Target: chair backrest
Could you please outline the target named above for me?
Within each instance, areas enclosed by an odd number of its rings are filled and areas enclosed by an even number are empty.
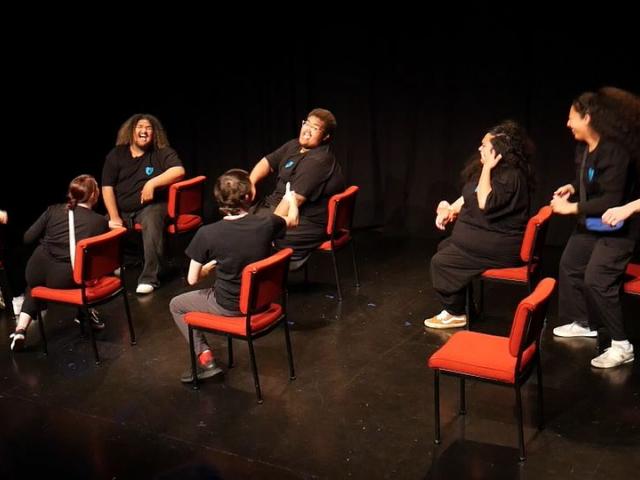
[[[328,203],[328,219],[326,232],[330,237],[336,232],[347,231],[351,230],[356,197],[359,190],[359,186],[349,186],[344,192],[331,196]]]
[[[540,281],[533,292],[519,303],[515,313],[509,338],[509,351],[512,356],[517,357],[534,343],[539,342],[546,313],[549,298],[553,292],[556,284],[556,280],[552,278],[548,277]]]
[[[521,247],[520,255],[523,262],[532,265],[536,265],[541,257],[542,250],[545,242],[548,222],[553,212],[551,206],[543,206],[536,215],[530,218],[527,224]]]
[[[168,215],[171,220],[176,220],[180,215],[189,214],[196,214],[201,215],[203,204],[203,197],[204,183],[206,180],[206,176],[198,176],[193,178],[174,183],[169,186],[168,203]]]
[[[286,288],[287,277],[289,269],[289,263],[293,250],[288,247],[266,258],[250,264],[244,267],[241,280],[240,305],[240,310],[243,314],[252,313],[263,309],[267,307],[272,303],[277,302],[281,297]]]
[[[117,228],[103,234],[83,239],[77,243],[76,248],[75,268],[73,273],[75,282],[79,285],[83,285],[90,281],[99,279],[104,276],[112,274],[117,268],[121,267],[122,261],[122,246],[121,242],[122,238],[128,231],[124,228]]]

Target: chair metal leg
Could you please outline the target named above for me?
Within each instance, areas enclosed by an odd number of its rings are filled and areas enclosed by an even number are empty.
[[[542,359],[538,358],[537,369],[538,393],[538,429],[543,431],[544,427],[544,411],[543,388],[543,381],[541,364],[541,360]]]
[[[258,373],[253,344],[251,337],[248,337],[248,341],[250,356],[253,375],[257,398],[257,402],[261,405],[263,402],[259,380]]]
[[[100,359],[97,347],[94,330],[90,324],[89,328],[92,345],[93,350],[94,352],[96,366],[100,364]],[[88,312],[88,310],[85,315],[85,318],[90,318]]]
[[[336,255],[334,250],[331,250],[331,253],[336,281],[338,300],[340,302],[342,302],[342,293],[340,281],[338,268]]]
[[[191,325],[188,325],[189,341],[189,347],[191,363],[192,373],[192,386],[194,390],[198,390],[199,386],[198,385],[197,371],[196,364],[196,356],[194,342],[193,333],[193,329]]]
[[[461,377],[460,379],[459,386],[459,395],[460,403],[459,414],[461,415],[465,415],[466,413],[466,405],[465,384],[465,379]]]
[[[359,275],[356,258],[354,240],[352,239],[350,243],[351,250],[352,254],[352,258],[354,270],[355,282],[355,287],[360,287]]]
[[[516,401],[516,409],[518,425],[519,447],[519,457],[520,461],[524,461],[526,457],[525,456],[524,438],[523,425],[523,415],[520,385],[516,383],[515,387]]]
[[[234,366],[233,344],[233,340],[231,336],[227,335],[228,345],[228,368],[233,368]]]
[[[130,345],[136,345],[136,338],[134,329],[130,312],[130,309],[126,292],[127,291],[123,288],[122,294],[129,328],[130,340]]]
[[[434,402],[435,424],[435,431],[434,442],[436,445],[441,443],[440,432],[440,412],[439,389],[439,370],[435,369],[434,372]]]
[[[43,354],[48,355],[47,341],[46,338],[45,331],[43,323],[43,318],[42,314],[40,310],[38,310],[37,316],[37,320],[43,344]]]
[[[289,375],[289,380],[294,380],[296,379],[293,360],[292,350],[290,336],[289,328],[286,316],[283,320],[284,329],[286,345],[288,357],[290,377]]]

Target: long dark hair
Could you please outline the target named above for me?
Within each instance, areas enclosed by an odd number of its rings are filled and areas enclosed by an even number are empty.
[[[523,127],[513,120],[506,120],[491,128],[487,133],[493,136],[491,143],[496,153],[502,155],[502,157],[496,168],[497,169],[509,166],[516,168],[522,171],[526,178],[529,191],[532,192],[535,188],[535,175],[533,170],[532,161],[535,151],[535,145]],[[479,152],[472,156],[466,164],[461,174],[463,182],[475,181],[479,178],[482,167]]]

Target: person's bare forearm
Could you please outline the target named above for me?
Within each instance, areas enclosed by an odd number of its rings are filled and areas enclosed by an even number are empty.
[[[254,186],[271,173],[271,168],[267,159],[264,157],[255,165],[250,174],[250,180]]]

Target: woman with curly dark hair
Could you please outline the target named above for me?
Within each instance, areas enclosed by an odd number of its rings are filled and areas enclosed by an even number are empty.
[[[531,162],[534,146],[524,129],[515,122],[509,120],[498,125],[487,132],[479,149],[479,155],[474,156],[462,172],[464,183],[462,196],[452,204],[441,200],[436,212],[436,226],[443,231],[447,224],[457,220],[451,236],[440,244],[437,252],[431,259],[431,277],[433,286],[443,306],[443,310],[439,314],[424,321],[425,326],[438,329],[462,327],[468,322],[465,313],[465,290],[472,280],[486,269],[521,265],[519,252],[529,215],[532,190],[534,186]]]
[[[594,92],[583,93],[572,103],[567,124],[579,144],[576,151],[577,176],[575,181],[557,189],[551,202],[554,212],[563,215],[577,215],[577,225],[566,246],[560,262],[559,275],[559,316],[570,323],[554,328],[554,335],[562,337],[597,337],[600,326],[612,337],[611,347],[590,362],[594,367],[609,368],[634,361],[633,347],[625,334],[620,299],[620,289],[626,267],[632,256],[636,240],[640,237],[640,222],[634,217],[613,226],[602,222],[601,217],[608,209],[638,198],[638,166],[640,162],[640,99],[631,93],[612,87],[606,87]]]

